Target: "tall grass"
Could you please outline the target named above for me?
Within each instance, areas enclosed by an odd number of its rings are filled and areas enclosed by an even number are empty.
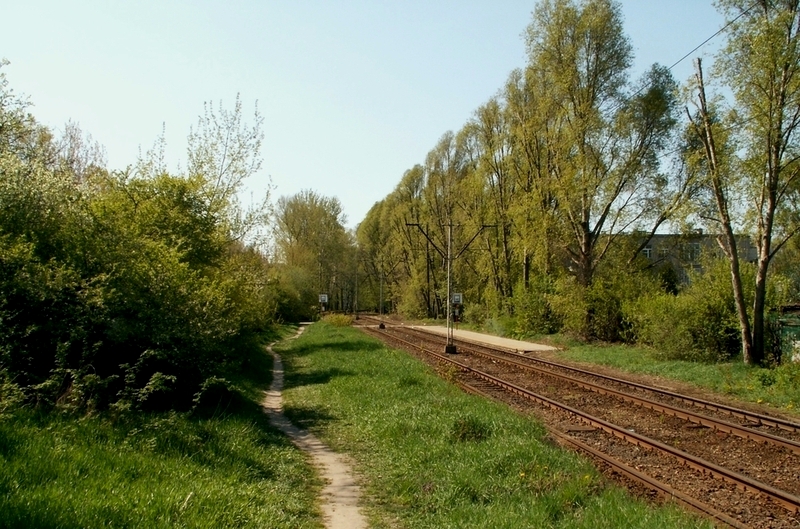
[[[321,484],[302,453],[270,426],[257,403],[240,397],[192,414],[182,413],[79,416],[56,411],[48,414],[23,408],[0,415],[0,528],[32,528],[169,527],[204,528],[247,527],[296,529],[323,527],[316,503]],[[234,382],[252,397],[270,382],[266,374],[271,364],[265,353],[250,360],[249,376],[240,375]]]
[[[297,423],[315,432],[335,449],[352,455],[362,479],[373,527],[445,528],[450,527],[530,528],[555,527],[611,528],[616,527],[709,527],[706,523],[687,515],[673,507],[653,507],[628,496],[623,490],[611,485],[583,458],[552,445],[540,423],[515,413],[503,405],[465,394],[438,377],[430,368],[402,352],[394,351],[353,329],[339,328],[322,323],[313,325],[303,336],[280,347],[287,370],[284,410]]]

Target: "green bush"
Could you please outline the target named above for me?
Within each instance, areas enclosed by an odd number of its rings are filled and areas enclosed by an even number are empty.
[[[646,272],[632,270],[628,267],[598,269],[591,285],[587,287],[582,286],[572,276],[565,276],[555,282],[554,293],[549,296],[552,310],[563,323],[563,331],[586,339],[612,342],[619,341],[632,341],[631,316],[629,312],[633,300],[660,292],[659,280]]]
[[[246,220],[233,195],[239,181],[225,183],[227,195],[221,194],[219,182],[198,170],[176,177],[142,162],[136,169],[111,174],[99,167],[78,174],[58,164],[58,148],[49,132],[30,118],[18,119],[23,108],[10,108],[6,83],[0,73],[0,169],[0,369],[24,394],[27,401],[44,406],[101,409],[118,402],[120,407],[148,409],[189,408],[203,382],[241,364],[259,334],[272,324],[281,301],[265,256],[242,243],[241,224]],[[33,143],[21,145],[21,137]]]
[[[704,261],[704,272],[691,275],[691,284],[677,295],[662,293],[651,296],[644,296],[632,304],[629,311],[634,334],[640,343],[654,347],[662,358],[704,361],[712,362],[728,359],[738,354],[741,345],[738,322],[735,310],[727,261],[711,258]],[[744,284],[751,284],[746,278]],[[749,272],[744,266],[742,271]]]
[[[25,395],[19,386],[9,379],[7,372],[3,370],[0,373],[0,421],[6,415],[12,412],[24,403]]]
[[[516,331],[521,334],[551,334],[559,331],[562,323],[551,307],[551,298],[555,291],[555,284],[551,277],[544,275],[535,275],[526,287],[521,281],[515,288],[512,302],[513,310],[516,320]]]
[[[334,326],[341,327],[346,327],[352,325],[353,321],[353,316],[346,314],[328,314],[322,318],[322,322],[323,321]]]
[[[479,325],[483,325],[489,318],[487,309],[485,303],[470,303],[463,308],[463,322]]]

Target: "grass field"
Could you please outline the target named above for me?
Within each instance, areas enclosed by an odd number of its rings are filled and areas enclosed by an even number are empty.
[[[302,454],[269,424],[256,402],[245,402],[201,416],[177,413],[80,416],[57,412],[47,414],[25,409],[0,415],[0,528],[94,528],[109,527],[174,528],[321,528],[322,524],[316,501],[321,486]],[[250,397],[259,398],[259,390],[268,386],[271,361],[265,354],[253,359],[249,376],[239,376],[236,381]]]
[[[431,369],[402,352],[391,350],[355,329],[319,324],[310,327],[302,337],[278,347],[287,369],[284,403],[286,412],[294,422],[313,431],[336,450],[352,455],[364,486],[367,510],[375,528],[526,528],[709,527],[707,523],[671,507],[651,507],[610,484],[586,461],[549,443],[543,427],[497,403],[467,395],[434,374]]]
[[[287,367],[285,408],[292,421],[315,432],[334,449],[351,455],[363,483],[367,513],[375,528],[477,528],[520,528],[711,527],[706,523],[671,506],[653,507],[608,484],[589,463],[550,444],[541,425],[498,404],[462,393],[405,353],[392,350],[354,329],[322,323],[310,327],[300,338],[278,346]],[[252,358],[247,373],[229,376],[247,398],[236,405],[207,414],[103,414],[87,416],[25,409],[0,414],[0,528],[213,527],[322,528],[317,502],[321,484],[303,455],[269,425],[257,403],[270,378],[271,361],[265,353]],[[657,361],[649,351],[619,346],[602,347],[573,344],[564,354],[568,358],[681,379],[721,391],[790,408],[797,402],[798,372],[790,367],[774,370],[749,369],[739,364],[710,365]]]

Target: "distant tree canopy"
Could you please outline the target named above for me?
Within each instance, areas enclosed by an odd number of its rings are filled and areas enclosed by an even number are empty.
[[[276,209],[275,237],[276,249],[287,280],[285,290],[292,292],[297,308],[293,311],[309,319],[317,314],[319,294],[327,294],[329,301],[327,309],[352,311],[354,307],[355,283],[355,253],[351,235],[344,228],[345,218],[339,199],[321,196],[312,190],[304,190],[292,196],[278,198]]]
[[[772,0],[754,6],[742,1],[721,1],[720,7],[732,23],[715,79],[732,91],[735,101],[728,112],[716,97],[708,122],[716,128],[719,169],[732,215],[740,214],[726,239],[723,219],[715,208],[711,159],[701,112],[680,118],[697,94],[696,79],[681,89],[668,68],[655,64],[640,79],[631,80],[632,46],[624,33],[620,5],[612,0],[541,0],[524,35],[528,56],[527,66],[512,73],[500,93],[479,108],[459,132],[446,132],[421,163],[406,172],[392,193],[370,210],[356,232],[365,287],[362,297],[374,297],[381,276],[392,307],[410,316],[443,317],[446,311],[446,249],[448,226],[453,225],[453,251],[462,253],[454,263],[453,290],[466,294],[466,319],[512,333],[572,332],[591,339],[652,342],[655,324],[676,325],[666,314],[692,315],[701,327],[679,326],[682,343],[673,347],[674,355],[705,359],[728,358],[744,343],[745,362],[761,363],[771,345],[765,324],[765,310],[790,299],[800,300],[798,275],[789,258],[779,258],[771,287],[767,281],[769,264],[778,251],[796,252],[800,182],[797,160],[798,80],[798,1]],[[669,227],[693,234],[698,227],[719,235],[720,247],[744,233],[751,234],[760,254],[755,264],[743,261],[721,295],[717,289],[726,282],[725,271],[709,261],[701,267],[709,274],[722,274],[723,281],[694,279],[675,297],[675,273],[666,262],[642,257],[653,235]],[[718,337],[709,337],[701,325],[719,325]],[[725,300],[704,308],[702,298]]]
[[[20,388],[26,400],[44,405],[60,404],[100,409],[110,406],[139,409],[189,408],[205,388],[241,364],[260,333],[276,319],[280,295],[270,281],[275,271],[248,236],[266,222],[267,208],[242,209],[235,195],[243,180],[259,167],[260,118],[250,127],[243,125],[238,99],[234,111],[206,112],[191,139],[189,172],[180,176],[166,172],[160,144],[133,167],[121,172],[109,172],[103,165],[102,150],[71,123],[59,139],[30,115],[26,101],[11,90],[4,72],[0,71],[0,383]]]

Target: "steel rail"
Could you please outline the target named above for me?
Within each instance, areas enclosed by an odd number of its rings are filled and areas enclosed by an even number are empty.
[[[524,355],[516,351],[498,346],[489,346],[469,340],[456,339],[463,344],[492,349],[523,358],[531,362],[542,364],[546,366],[573,372],[606,380],[622,385],[670,397],[698,407],[721,412],[762,425],[794,432],[800,432],[800,424],[792,421],[738,408],[731,406],[677,393],[664,389],[650,386],[598,373],[540,358],[536,358]],[[417,327],[411,330],[435,336],[436,334],[423,331]]]
[[[748,529],[748,526],[714,508],[709,505],[673,488],[669,485],[641,472],[617,459],[596,449],[558,429],[552,428],[547,430],[561,442],[570,446],[573,450],[581,451],[600,461],[619,474],[654,491],[663,497],[677,502],[692,510],[735,529]],[[494,399],[495,397],[477,387],[458,381],[457,384],[465,391],[489,399]]]
[[[669,498],[699,513],[736,529],[748,529],[748,526],[714,508],[709,505],[673,488],[667,484],[657,480],[614,458],[556,429],[551,429],[550,432],[561,441],[600,460],[611,467],[615,471],[634,481],[639,483],[655,491],[664,497]]]
[[[602,430],[609,434],[635,445],[657,450],[676,459],[701,473],[708,473],[714,477],[733,484],[744,491],[754,491],[766,496],[792,513],[800,513],[800,497],[720,466],[645,436],[618,426],[545,396],[540,395],[494,376],[468,366],[455,360],[393,335],[387,332],[371,329],[375,333],[401,342],[411,347],[416,348],[440,361],[454,365],[464,372],[493,384],[509,392],[555,410],[567,412],[583,422]]]
[[[501,357],[491,352],[487,352],[471,349],[475,345],[471,343],[465,348],[473,354],[509,365],[568,382],[589,391],[617,398],[629,403],[719,431],[757,442],[769,443],[786,449],[800,456],[800,442],[756,430],[719,419],[709,417],[673,406],[597,384],[528,363]],[[589,371],[579,370],[583,375],[594,375]],[[481,344],[481,348],[491,351],[493,349]],[[527,361],[532,360],[527,357],[522,357]],[[426,333],[426,336],[439,336]],[[615,379],[622,383],[621,379]],[[642,387],[648,387],[636,384]]]
[[[462,345],[481,348],[491,351],[497,351],[522,358],[528,362],[604,380],[621,385],[672,398],[684,403],[704,409],[721,412],[753,423],[757,426],[766,426],[793,432],[800,432],[800,424],[777,417],[770,416],[706,400],[684,395],[667,390],[638,383],[574,367],[544,359],[527,356],[500,346],[490,346],[484,343],[478,343],[471,340],[457,339]],[[723,424],[746,430],[749,435],[740,435],[733,432],[726,432],[746,438],[751,434],[758,434],[768,438],[785,439],[778,436],[774,436],[753,430],[746,426],[735,425],[719,420]],[[437,337],[437,333],[431,333],[419,328],[413,328],[405,327],[403,331]],[[794,452],[800,454],[800,442],[789,441],[790,447],[786,447]],[[481,354],[478,350],[474,352]]]
[[[549,428],[548,431],[561,442],[570,446],[573,450],[581,451],[600,461],[619,474],[654,491],[663,497],[677,502],[698,513],[736,529],[748,529],[748,526],[714,508],[709,505],[673,488],[669,485],[641,472],[609,455],[602,452],[555,428]],[[457,380],[457,385],[467,392],[489,399],[495,399],[494,396],[476,387]]]
[[[549,370],[513,360],[478,351],[474,351],[475,354],[510,365],[569,382],[590,391],[614,397],[633,404],[723,432],[758,442],[771,443],[791,451],[796,454],[800,455],[800,442],[763,432],[758,431],[719,419],[712,418],[643,397],[637,396]]]

